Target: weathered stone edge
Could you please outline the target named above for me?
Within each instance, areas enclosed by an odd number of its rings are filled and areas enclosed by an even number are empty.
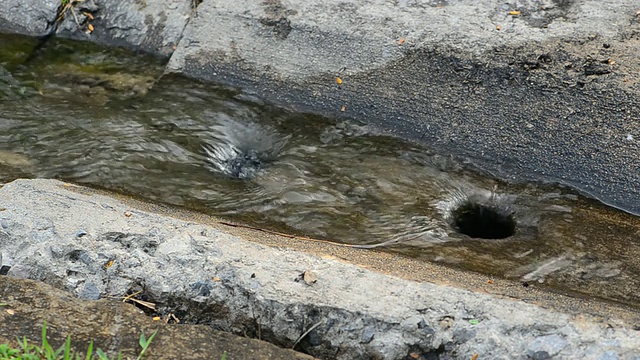
[[[3,262],[12,264],[9,275],[36,279],[73,292],[81,297],[114,296],[141,289],[146,300],[157,302],[167,311],[175,312],[185,320],[197,320],[227,331],[252,334],[280,345],[292,346],[304,332],[314,327],[296,347],[318,357],[345,359],[379,357],[391,359],[400,358],[411,352],[426,354],[447,354],[453,358],[468,359],[476,353],[488,358],[524,358],[540,351],[559,358],[597,358],[611,353],[626,359],[638,355],[640,336],[626,325],[611,327],[520,302],[427,283],[416,283],[365,270],[352,265],[288,250],[262,246],[205,226],[131,209],[115,199],[99,195],[83,195],[55,180],[16,180],[0,189],[0,232]],[[317,283],[307,284],[297,279],[306,270],[317,275]],[[113,265],[105,267],[112,259]]]

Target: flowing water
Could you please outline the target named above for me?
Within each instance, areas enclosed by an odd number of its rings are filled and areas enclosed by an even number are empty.
[[[176,77],[162,77],[163,64],[156,60],[118,50],[104,50],[93,45],[56,40],[30,59],[36,41],[19,37],[0,35],[0,179],[5,182],[18,177],[54,178],[122,192],[154,201],[185,207],[269,229],[352,244],[384,245],[379,248],[490,275],[543,283],[551,288],[615,300],[637,307],[640,303],[640,226],[637,218],[584,198],[567,189],[537,184],[507,184],[482,175],[465,163],[380,133],[366,126],[366,119],[348,123],[289,111],[264,104],[258,98],[239,92]]]

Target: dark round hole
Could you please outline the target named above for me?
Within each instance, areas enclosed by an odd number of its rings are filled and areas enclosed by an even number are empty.
[[[501,239],[506,238],[514,234],[515,230],[515,221],[511,213],[497,208],[473,202],[467,202],[462,205],[453,211],[453,225],[459,232],[473,238],[492,239]]]

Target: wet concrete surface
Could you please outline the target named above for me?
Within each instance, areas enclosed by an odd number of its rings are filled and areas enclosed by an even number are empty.
[[[570,291],[571,286],[556,287],[536,281],[524,281],[496,276],[487,273],[480,275],[476,272],[457,269],[453,267],[436,263],[423,261],[418,257],[389,252],[382,248],[373,250],[352,248],[344,244],[274,233],[268,230],[258,230],[239,224],[230,225],[227,220],[182,208],[151,203],[131,197],[94,189],[80,188],[71,188],[86,194],[96,193],[112,196],[134,208],[180,219],[204,224],[253,242],[270,246],[288,248],[329,259],[335,259],[393,276],[413,281],[434,283],[512,299],[571,314],[592,316],[603,321],[621,322],[640,325],[640,315],[637,311],[637,303],[633,301],[629,302],[629,306],[624,305],[625,301],[614,301],[606,296],[607,285],[592,284],[588,295]],[[614,211],[606,228],[613,228],[619,226],[621,220]],[[635,289],[635,285],[631,284],[623,288],[630,290]],[[605,289],[601,294],[600,289]]]
[[[7,93],[0,137],[0,176],[11,180],[20,177],[55,178],[101,187],[179,206],[272,230],[392,251],[419,260],[526,283],[556,291],[603,299],[637,307],[640,302],[638,287],[639,223],[635,216],[616,211],[563,188],[533,184],[513,185],[478,175],[452,159],[395,138],[380,136],[368,127],[269,107],[244,94],[174,76],[159,77],[164,67],[156,60],[119,50],[109,51],[96,45],[55,39],[26,65],[22,63],[35,41],[25,37],[1,36],[0,63],[12,71],[0,77],[0,91]],[[466,234],[460,223],[461,212],[472,214],[473,209],[510,219],[505,233],[498,231],[504,226],[489,217],[471,215],[469,223],[481,231],[500,232],[501,236]]]
[[[512,4],[485,2],[482,6],[447,2],[433,6],[423,6],[415,2],[408,2],[341,5],[337,2],[297,3],[286,1],[257,5],[250,1],[232,4],[203,3],[186,28],[184,37],[168,66],[170,70],[193,77],[236,86],[279,105],[375,125],[395,135],[422,143],[438,151],[457,155],[483,170],[508,181],[539,181],[565,184],[609,204],[636,214],[640,212],[640,179],[637,175],[638,164],[638,71],[636,57],[639,48],[637,6],[627,1],[604,3],[584,0],[562,5],[529,1]],[[289,20],[291,29],[286,37],[278,37],[269,32],[262,19],[277,16]],[[220,32],[222,36],[207,38],[205,29]]]
[[[95,21],[80,13],[79,28],[70,15],[60,27],[61,36],[129,47],[163,56],[173,54],[167,70],[200,79],[233,86],[276,104],[329,116],[356,120],[459,157],[482,170],[509,181],[538,181],[564,184],[631,213],[640,214],[638,164],[638,89],[639,9],[635,2],[622,0],[557,2],[553,1],[486,2],[479,4],[404,1],[342,4],[338,1],[325,2],[267,1],[259,4],[249,0],[230,3],[203,2],[181,1],[144,6],[123,1],[92,3]],[[3,31],[42,35],[43,20],[55,18],[55,8],[48,0],[33,0],[15,6],[6,1],[0,9]],[[87,32],[88,22],[96,24],[94,32]]]

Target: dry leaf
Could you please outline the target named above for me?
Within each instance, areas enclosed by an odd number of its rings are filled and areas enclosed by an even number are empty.
[[[343,81],[341,78],[337,77],[336,78],[336,82],[339,86],[340,85],[344,82]]]
[[[15,311],[11,309],[6,309],[6,313],[10,315],[14,315],[15,313]]]
[[[493,281],[492,280],[488,280],[487,283],[489,284],[493,284]]]
[[[91,13],[87,12],[82,12],[83,16],[84,15],[91,20],[94,20],[94,16]]]
[[[113,266],[114,262],[114,260],[110,260],[105,266],[105,269],[108,269]]]
[[[479,355],[476,353],[471,357],[471,359],[469,360],[477,360],[477,359]]]
[[[508,14],[511,15],[516,16],[521,14],[521,12],[516,10],[512,10],[511,12],[510,10]]]
[[[341,111],[342,112],[344,112],[345,111],[347,106],[345,105],[347,104],[343,105],[342,104]]]
[[[419,354],[415,353],[411,352],[413,353],[409,353],[409,357],[413,359],[417,359],[421,356]]]
[[[161,318],[159,316],[155,316],[154,318],[153,316],[153,321],[159,321]]]
[[[216,282],[220,282],[222,280],[220,278],[216,277],[215,277],[212,279]]]
[[[406,38],[402,37],[404,38],[399,39],[398,41],[398,45],[402,45],[406,40]]]

